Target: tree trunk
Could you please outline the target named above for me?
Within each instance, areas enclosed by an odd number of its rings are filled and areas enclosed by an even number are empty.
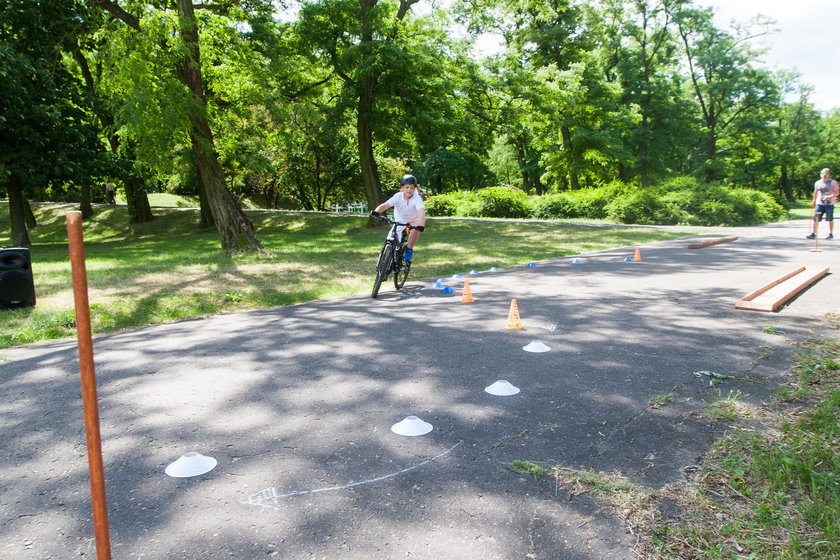
[[[124,182],[129,219],[129,223],[133,224],[146,223],[152,221],[154,217],[151,210],[143,179],[136,177],[128,177]]]
[[[205,187],[208,204],[220,238],[222,249],[226,251],[257,251],[263,248],[254,233],[253,226],[230,191],[226,188],[223,172],[215,152],[206,148],[206,142],[212,143],[212,134],[205,119],[195,114],[191,118],[193,129],[190,133],[193,154],[198,172]]]
[[[33,212],[29,199],[24,196],[23,198],[24,206],[25,222],[28,229],[32,229],[38,226],[37,221]]]
[[[362,179],[368,208],[373,209],[381,203],[383,198],[378,170],[374,155],[372,132],[370,124],[370,116],[373,106],[373,92],[375,85],[375,78],[362,78],[362,90],[358,107],[357,126],[357,137]],[[371,223],[379,224],[372,219]]]
[[[530,174],[527,169],[526,153],[525,146],[525,140],[521,135],[514,138],[515,155],[520,172],[522,183],[523,191],[529,193],[532,187]]]
[[[84,184],[81,188],[81,195],[80,210],[83,220],[91,219],[93,216],[93,210],[91,204],[91,189],[89,184]]]
[[[215,228],[216,226],[209,204],[206,192],[206,189],[201,178],[196,168],[197,180],[197,188],[199,200],[199,209],[200,213],[199,218],[199,227],[203,229]]]
[[[16,174],[12,174],[7,184],[7,188],[9,197],[9,207],[11,226],[11,237],[12,245],[16,247],[31,247],[31,243],[27,231],[24,205],[25,203],[20,179]]]
[[[200,70],[200,54],[198,30],[192,0],[176,0],[181,26],[180,32],[188,48],[188,52],[179,75],[192,94],[195,102],[190,111],[190,133],[191,145],[197,171],[205,190],[206,197],[220,238],[222,249],[226,251],[257,251],[263,248],[256,236],[252,225],[225,184],[224,174],[216,153],[213,135],[207,119],[202,80]]]
[[[564,125],[565,126],[561,126],[561,132],[563,143],[563,147],[566,154],[566,159],[568,167],[568,171],[570,186],[571,190],[578,190],[580,187],[577,173],[574,170],[574,163],[573,159],[571,133],[569,127]]]
[[[787,202],[794,202],[795,200],[792,190],[791,183],[788,174],[787,167],[783,165],[780,181],[781,190]]]

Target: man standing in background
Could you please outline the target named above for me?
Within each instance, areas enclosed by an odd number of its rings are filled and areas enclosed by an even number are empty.
[[[815,182],[812,206],[815,209],[811,231],[807,238],[812,240],[816,238],[817,225],[821,220],[824,214],[829,226],[829,233],[826,238],[829,240],[833,239],[833,215],[835,203],[840,192],[840,187],[836,181],[830,178],[830,168],[825,168],[821,170],[821,179]]]

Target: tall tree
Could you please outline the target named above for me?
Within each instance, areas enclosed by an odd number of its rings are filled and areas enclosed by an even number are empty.
[[[93,109],[99,121],[102,133],[106,139],[113,155],[119,162],[118,168],[123,181],[130,223],[143,223],[151,221],[154,217],[151,211],[144,180],[135,167],[136,161],[130,146],[124,146],[117,130],[115,117],[108,103],[101,96],[99,83],[101,79],[101,64],[98,64],[96,73],[92,72],[86,52],[79,46],[73,52],[73,56],[88,92],[93,101]]]
[[[637,176],[643,187],[673,171],[686,172],[687,152],[695,140],[693,136],[693,104],[681,94],[682,79],[678,72],[678,45],[672,22],[671,10],[677,0],[608,0],[604,3],[606,16],[600,33],[605,71],[608,80],[620,83],[622,88],[622,103],[638,106],[639,122],[620,132],[632,153],[632,159],[623,163],[619,170],[619,176],[626,181]]]
[[[712,181],[724,177],[726,146],[721,146],[722,139],[743,133],[745,129],[767,123],[773,109],[779,105],[779,89],[769,72],[754,67],[755,53],[748,48],[748,40],[767,31],[763,29],[755,33],[744,31],[735,36],[714,26],[711,8],[696,9],[680,3],[673,7],[672,11],[683,46],[691,90],[699,106],[705,133],[701,157],[703,162],[703,174],[706,180]]]
[[[397,64],[402,55],[401,40],[410,40],[410,36],[403,33],[406,17],[417,0],[312,0],[303,6],[298,23],[301,35],[317,56],[328,62],[337,77],[343,82],[345,94],[355,100],[356,124],[356,139],[363,186],[368,207],[372,208],[378,205],[382,198],[381,180],[377,166],[374,137],[383,72]]]
[[[177,19],[178,42],[167,42],[161,38],[157,45],[171,60],[175,74],[187,91],[189,104],[186,108],[189,125],[188,134],[197,171],[220,238],[222,249],[229,251],[255,251],[263,248],[254,232],[253,226],[226,185],[224,172],[219,162],[214,137],[208,116],[202,72],[198,21],[192,0],[177,0],[175,4]],[[139,34],[146,34],[143,24],[143,13],[139,16],[129,12],[115,1],[107,0],[93,0],[95,4],[108,12]],[[198,6],[224,9],[228,5]],[[158,25],[159,21],[152,19],[150,26]],[[146,46],[151,45],[153,41],[145,41]]]
[[[3,83],[0,94],[0,181],[8,191],[13,245],[30,246],[27,228],[27,192],[43,191],[50,184],[61,185],[68,182],[89,186],[92,178],[103,172],[105,164],[102,147],[88,123],[86,113],[88,101],[62,62],[62,53],[69,50],[86,30],[87,13],[83,2],[75,0],[59,0],[35,3],[24,0],[7,0],[0,8],[0,73]]]

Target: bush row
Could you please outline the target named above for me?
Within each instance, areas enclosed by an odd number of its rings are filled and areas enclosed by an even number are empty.
[[[644,188],[618,183],[612,183],[598,188],[556,193],[533,197],[517,189],[505,187],[493,187],[472,191],[461,191],[431,196],[426,200],[426,213],[430,216],[488,217],[495,218],[531,218],[543,220],[553,220],[569,218],[604,219],[617,223],[634,224],[725,226],[755,225],[779,220],[787,215],[787,210],[768,193],[752,189],[735,189],[702,183],[691,177],[678,177],[654,188]]]

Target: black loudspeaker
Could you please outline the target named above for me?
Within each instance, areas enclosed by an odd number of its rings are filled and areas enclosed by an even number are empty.
[[[0,248],[0,309],[34,306],[36,299],[31,264],[30,252],[28,248]]]

